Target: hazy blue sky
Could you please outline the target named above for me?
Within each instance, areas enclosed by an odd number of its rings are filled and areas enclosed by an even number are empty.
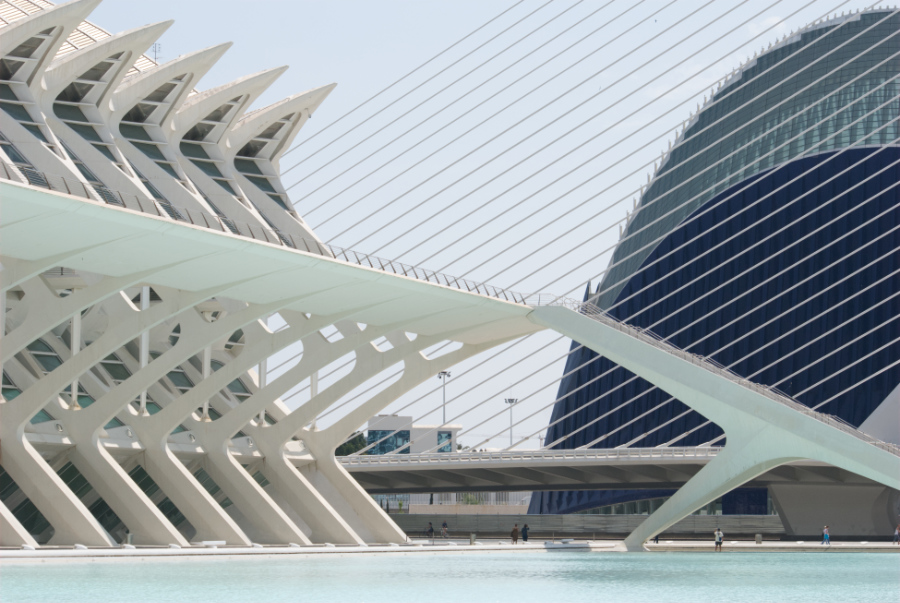
[[[299,210],[323,239],[344,246],[529,293],[543,291],[580,297],[585,283],[602,275],[631,199],[678,128],[715,83],[757,50],[823,15],[867,6],[855,0],[614,0],[434,1],[214,0],[105,0],[90,20],[113,32],[175,17],[177,23],[161,38],[161,61],[227,40],[235,44],[201,83],[205,89],[259,70],[286,64],[292,67],[260,100],[263,105],[306,89],[335,82],[339,85],[296,139],[301,144],[364,100],[503,11],[512,10],[356,114],[284,157],[281,171],[292,169],[282,178]],[[561,339],[525,361],[523,357],[557,338],[543,332],[490,362],[480,358],[457,367],[448,388],[451,416],[483,401],[487,404],[457,421],[469,426],[504,408],[503,396],[530,397],[515,410],[518,415],[537,413],[515,433],[533,433],[547,423],[568,342]],[[430,380],[391,408],[423,396],[407,413],[423,416],[440,402],[437,380]],[[508,423],[506,414],[472,432],[491,435]],[[348,129],[350,133],[326,149],[321,147]],[[494,36],[498,37],[466,58],[462,57]],[[389,108],[384,106],[415,89]],[[509,440],[505,433],[492,446]],[[440,419],[435,411],[425,421]]]

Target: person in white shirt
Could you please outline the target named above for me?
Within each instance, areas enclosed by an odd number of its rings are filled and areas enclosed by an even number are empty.
[[[714,533],[715,541],[715,552],[722,552],[722,546],[724,537],[723,533],[719,527],[717,527]]]

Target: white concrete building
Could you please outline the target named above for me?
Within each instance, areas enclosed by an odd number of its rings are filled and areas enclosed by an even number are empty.
[[[434,451],[440,453],[452,452],[457,450],[457,433],[462,429],[462,425],[456,424],[435,425],[429,424],[413,424],[413,416],[392,415],[377,415],[369,419],[366,442],[375,445],[366,453],[371,454],[383,454],[399,449],[400,453],[411,454],[416,454]]]

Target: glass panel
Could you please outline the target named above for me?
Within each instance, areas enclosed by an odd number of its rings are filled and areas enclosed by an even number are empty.
[[[199,123],[193,127],[184,135],[183,139],[186,140],[202,141],[213,130],[214,126],[211,124],[207,124]]]
[[[123,137],[134,140],[152,141],[152,139],[143,126],[123,123],[118,127]]]
[[[158,105],[145,104],[139,103],[129,110],[123,118],[123,121],[138,123],[145,123],[156,109]]]
[[[99,152],[107,158],[114,162],[119,161],[113,154],[109,147],[105,145],[101,144],[94,144],[93,147]]]
[[[233,195],[237,194],[231,186],[228,181],[224,180],[215,179],[215,182],[228,192]]]
[[[0,99],[6,100],[17,101],[18,99],[14,92],[13,93],[12,87],[4,83],[0,83]]]
[[[104,61],[99,63],[81,75],[79,79],[95,81],[100,81],[112,66],[112,63]]]
[[[204,159],[210,159],[209,155],[201,145],[195,143],[181,142],[180,145],[180,150],[185,156],[190,157]]]
[[[181,369],[176,369],[169,372],[168,377],[179,390],[185,391],[193,387],[193,383]]]
[[[20,61],[16,61],[5,58],[0,60],[0,80],[11,80],[17,71],[21,68],[24,63]]]
[[[76,102],[81,102],[84,98],[92,89],[94,85],[78,82],[73,82],[68,86],[57,96],[57,100],[61,101]]]
[[[280,206],[287,211],[291,211],[284,199],[282,195],[272,194],[267,195]]]
[[[255,176],[251,176],[247,175],[246,178],[260,189],[265,192],[270,193],[275,193],[277,192],[271,184],[267,179]]]
[[[266,146],[266,142],[262,141],[249,141],[237,154],[238,156],[245,157],[256,157],[261,150]]]
[[[146,155],[152,159],[165,161],[167,159],[156,145],[133,141],[131,141],[132,144]]]
[[[61,119],[88,123],[90,121],[84,114],[80,107],[58,103],[54,103],[53,107],[54,109],[54,113]]]
[[[13,399],[22,393],[18,388],[12,387],[8,387],[4,386],[2,389],[2,395],[4,399],[8,401]]]
[[[205,117],[203,121],[207,121],[222,122],[234,105],[230,104],[226,104],[221,106],[215,110]]]
[[[37,125],[29,124],[22,124],[24,128],[33,134],[36,138],[45,143],[49,142],[48,141],[45,135]]]
[[[54,418],[45,410],[41,410],[29,420],[31,424],[37,424],[54,420]]]
[[[177,173],[170,163],[164,162],[156,162],[156,164],[164,171],[171,176],[175,178],[179,177]]]
[[[260,134],[256,138],[270,139],[274,138],[274,137],[285,124],[281,122],[276,122],[267,128]]]
[[[26,109],[22,105],[5,102],[0,102],[0,107],[11,116],[18,121],[25,121],[32,122],[34,121]]]
[[[117,418],[113,417],[105,426],[104,424],[104,429],[108,430],[113,428],[120,427],[125,424]]]
[[[258,166],[255,161],[237,158],[234,161],[235,166],[238,171],[244,174],[252,174],[263,175],[263,173]]]
[[[262,471],[258,471],[251,476],[256,480],[260,487],[264,488],[270,483],[261,472]]]
[[[8,157],[10,161],[18,165],[25,165],[29,166],[31,165],[23,155],[13,146],[4,144],[2,148]]]
[[[438,431],[437,438],[437,442],[439,446],[436,452],[452,452],[452,432],[448,431]]]
[[[43,38],[33,37],[25,41],[10,52],[9,55],[20,58],[30,58],[34,52],[36,50],[40,47],[44,40]]]
[[[92,142],[103,142],[103,140],[92,126],[73,123],[67,123],[67,125],[80,135],[83,138]]]
[[[155,102],[161,102],[165,101],[167,96],[175,89],[177,85],[168,81],[145,98],[145,100]]]
[[[103,367],[115,381],[120,382],[128,379],[131,375],[131,373],[120,359],[114,355],[111,355],[100,362]]]
[[[367,434],[367,446],[379,441],[366,454],[373,455],[379,455],[394,451],[410,442],[410,430],[401,430],[396,433],[391,430],[369,430]],[[410,447],[407,446],[399,453],[404,454],[410,454]],[[387,438],[383,440],[379,442],[382,438]]]

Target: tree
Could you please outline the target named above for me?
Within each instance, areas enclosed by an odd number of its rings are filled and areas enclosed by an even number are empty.
[[[365,438],[361,432],[357,432],[352,438],[341,445],[335,450],[335,456],[346,456],[358,451],[365,447],[367,444]]]

